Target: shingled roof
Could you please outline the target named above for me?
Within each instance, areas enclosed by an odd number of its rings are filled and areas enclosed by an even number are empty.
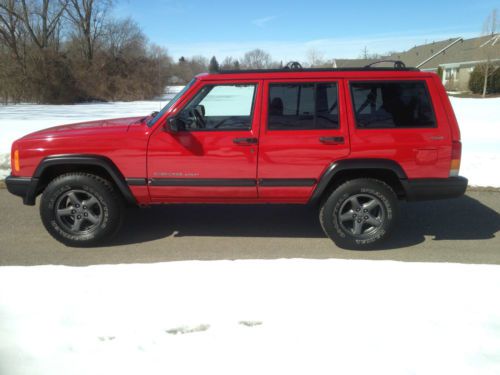
[[[452,64],[471,65],[471,66],[480,61],[485,61],[489,57],[490,60],[500,60],[500,34],[461,40],[432,59],[421,67],[422,70],[429,70],[436,69],[440,65]],[[452,38],[445,40],[426,44],[414,47],[408,51],[391,55],[390,59],[402,60],[406,65],[415,67],[424,61],[455,41],[460,38]]]

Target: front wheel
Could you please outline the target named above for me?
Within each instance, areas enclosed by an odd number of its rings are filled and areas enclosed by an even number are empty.
[[[40,212],[43,224],[50,234],[59,241],[69,246],[91,246],[111,237],[120,227],[122,220],[122,202],[110,183],[101,177],[85,173],[69,173],[60,176],[51,181],[46,188],[41,199]]]
[[[392,188],[380,180],[365,178],[361,178],[348,181],[337,187],[323,204],[320,211],[320,220],[323,230],[339,247],[359,250],[372,248],[387,239],[393,230],[399,212],[398,199]]]

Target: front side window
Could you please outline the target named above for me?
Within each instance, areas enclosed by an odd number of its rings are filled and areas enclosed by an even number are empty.
[[[337,84],[330,82],[326,83],[276,84],[271,84],[269,90],[269,105],[268,128],[271,130],[296,130],[319,129],[335,129],[339,127],[338,114],[338,105]]]
[[[421,82],[359,82],[351,83],[351,91],[357,127],[365,129],[378,128],[416,128],[435,127],[436,123],[430,98],[425,83]]]
[[[203,87],[180,113],[178,117],[185,130],[245,130],[251,128],[252,116],[256,85],[254,84],[243,84],[241,85],[209,85]]]

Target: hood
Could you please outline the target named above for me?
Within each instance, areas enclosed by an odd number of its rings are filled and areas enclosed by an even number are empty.
[[[143,117],[134,117],[114,119],[101,120],[77,123],[53,127],[45,129],[27,135],[22,139],[36,139],[49,137],[56,138],[64,137],[87,136],[97,135],[98,136],[113,133],[120,133],[127,132],[130,126],[134,124],[144,124],[145,118]]]

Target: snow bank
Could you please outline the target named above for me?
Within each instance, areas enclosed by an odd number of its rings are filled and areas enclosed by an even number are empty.
[[[30,132],[48,127],[67,123],[108,118],[145,115],[161,108],[183,86],[174,86],[168,88],[165,94],[165,101],[122,102],[112,103],[65,105],[41,105],[25,104],[0,106],[0,156],[0,178],[4,178],[10,171],[10,163],[7,155],[10,151],[11,143],[16,139]],[[500,98],[486,99],[468,99],[451,97],[451,101],[461,128],[463,144],[463,154],[461,174],[468,177],[471,185],[500,187],[500,173],[496,173],[500,164]]]
[[[468,178],[471,185],[500,187],[500,175],[499,171],[500,161],[500,98],[482,99],[462,98],[450,97],[460,127],[463,149],[462,160],[460,173]]]
[[[251,261],[176,262],[144,265],[118,265],[81,268],[54,266],[0,268],[0,373],[10,375],[153,374],[385,374],[500,374],[500,274],[497,266],[334,260],[260,260]]]

